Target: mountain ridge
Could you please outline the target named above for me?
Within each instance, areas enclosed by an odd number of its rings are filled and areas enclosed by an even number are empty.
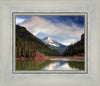
[[[66,56],[84,56],[84,32],[81,36],[81,39],[75,43],[68,46],[68,47],[65,51],[63,55]]]
[[[19,57],[23,56],[27,57],[31,57],[33,52],[37,51],[44,54],[44,55],[48,56],[52,56],[57,55],[58,57],[59,53],[58,53],[54,50],[53,50],[46,45],[39,39],[36,37],[31,33],[24,27],[22,26],[16,25],[16,56]]]
[[[43,42],[52,49],[56,51],[62,55],[65,50],[65,49],[68,47],[60,43],[49,37],[46,37],[42,39]]]

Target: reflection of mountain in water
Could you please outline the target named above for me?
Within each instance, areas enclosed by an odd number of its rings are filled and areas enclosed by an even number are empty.
[[[84,62],[80,62],[72,61],[55,61],[51,63],[43,68],[42,70],[84,70]]]
[[[84,70],[84,62],[80,62],[70,61],[68,63],[71,68],[79,69],[80,70]]]
[[[57,61],[57,65],[55,67],[56,69],[62,66],[67,62],[64,61]]]

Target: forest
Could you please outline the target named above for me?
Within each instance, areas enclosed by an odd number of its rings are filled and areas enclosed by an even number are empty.
[[[16,57],[18,58],[23,56],[24,57],[34,57],[36,51],[43,53],[45,56],[56,56],[54,55],[59,56],[60,54],[59,53],[54,50],[53,50],[43,43],[41,40],[37,38],[32,34],[28,31],[27,32],[26,28],[18,25],[16,25]]]
[[[66,56],[84,56],[84,34],[81,35],[81,40],[73,44],[69,45],[67,49],[65,51],[63,55]]]

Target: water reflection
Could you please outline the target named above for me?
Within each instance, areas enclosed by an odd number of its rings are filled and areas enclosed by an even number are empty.
[[[68,61],[58,60],[53,62],[52,62],[43,68],[41,69],[44,70],[84,70],[84,62],[80,61]]]
[[[26,60],[22,61],[20,60],[16,61],[16,70],[38,70],[36,71],[43,70],[43,71],[50,70],[59,70],[57,71],[64,70],[84,70],[84,60],[80,59],[82,60],[78,59],[62,59],[56,58],[58,59],[48,59],[44,61],[40,61]]]
[[[84,70],[84,62],[79,62],[81,61],[78,62],[74,61],[70,61],[68,62],[70,67],[73,68],[81,70]]]

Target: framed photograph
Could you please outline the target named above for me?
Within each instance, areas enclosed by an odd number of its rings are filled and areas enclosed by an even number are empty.
[[[13,0],[0,0],[0,55],[0,86],[68,86],[100,86],[100,66],[99,68],[100,62],[100,56],[99,51],[100,53],[99,45],[100,47],[100,40],[99,42],[100,36],[99,37],[100,30],[99,22],[100,17],[100,13],[99,9],[100,7],[99,0],[93,0],[92,2],[88,0],[87,1],[81,0],[57,0],[50,1],[48,0]]]
[[[13,45],[13,51],[16,51],[14,52],[13,53],[13,65],[14,73],[62,73],[87,73],[87,53],[86,48],[88,48],[87,45],[87,30],[88,32],[87,23],[87,13],[69,12],[71,13],[65,12],[49,12],[45,13],[41,12],[36,13],[36,12],[31,13],[29,12],[19,12],[17,13],[13,13],[12,17],[13,21]]]

